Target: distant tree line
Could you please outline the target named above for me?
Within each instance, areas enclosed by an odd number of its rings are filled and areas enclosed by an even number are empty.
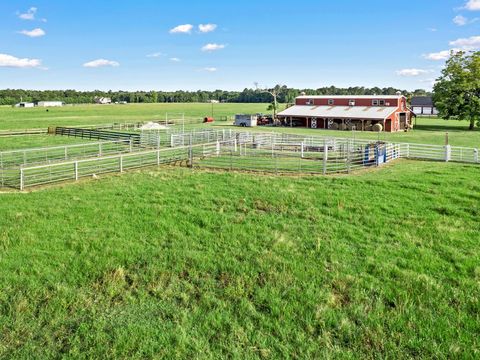
[[[94,103],[95,97],[110,97],[114,103],[124,101],[131,103],[173,103],[206,102],[213,100],[234,103],[268,103],[272,101],[271,95],[256,89],[246,89],[242,91],[225,91],[221,90],[209,91],[175,91],[171,92],[163,91],[105,91],[47,90],[33,90],[11,89],[0,90],[0,105],[13,105],[21,101],[27,102],[50,101],[61,101],[67,104],[83,104]],[[400,91],[408,97],[415,95],[431,95],[422,89],[411,92],[390,87],[386,88],[370,88],[360,87],[338,88],[333,86],[314,89],[295,89],[277,85],[278,93],[278,103],[292,103],[295,97],[303,93],[308,95],[393,95]]]

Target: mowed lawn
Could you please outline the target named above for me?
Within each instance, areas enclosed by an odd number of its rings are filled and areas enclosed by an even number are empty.
[[[315,177],[280,177],[171,168],[156,168],[20,193],[0,193],[0,358],[267,358],[478,358],[480,354],[480,241],[480,167],[458,164],[400,161],[376,170],[349,176]]]
[[[49,126],[65,126],[122,123],[131,123],[148,121],[180,120],[182,113],[188,122],[201,122],[204,117],[212,115],[212,104],[204,103],[160,103],[156,104],[98,105],[72,105],[59,108],[49,108],[47,113],[46,108],[24,108],[0,107],[0,130],[5,130],[39,128],[45,128]],[[233,116],[237,113],[249,113],[266,112],[267,104],[222,104],[213,104],[213,113],[214,117],[227,116]]]

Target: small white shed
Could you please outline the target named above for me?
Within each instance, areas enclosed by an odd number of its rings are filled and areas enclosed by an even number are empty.
[[[24,102],[20,102],[15,105],[15,107],[20,108],[32,108],[34,107],[34,103]]]
[[[63,106],[63,102],[59,101],[39,101],[37,104],[38,107],[61,107]]]

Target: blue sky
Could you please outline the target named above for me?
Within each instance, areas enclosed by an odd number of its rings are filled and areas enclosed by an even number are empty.
[[[439,75],[447,51],[451,49],[480,49],[480,0],[418,0],[414,1],[356,0],[252,1],[208,1],[180,0],[167,2],[148,0],[126,1],[30,0],[2,1],[0,5],[0,88],[107,90],[178,90],[217,89],[240,90],[257,82],[265,87],[279,83],[298,88],[315,88],[333,85],[340,87],[355,86],[392,86],[404,89],[431,88],[433,80]]]

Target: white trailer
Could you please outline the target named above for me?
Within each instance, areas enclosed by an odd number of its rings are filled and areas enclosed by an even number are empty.
[[[234,125],[238,126],[247,127],[253,127],[257,126],[257,122],[258,118],[257,115],[238,114],[236,115],[235,116],[235,121]]]

